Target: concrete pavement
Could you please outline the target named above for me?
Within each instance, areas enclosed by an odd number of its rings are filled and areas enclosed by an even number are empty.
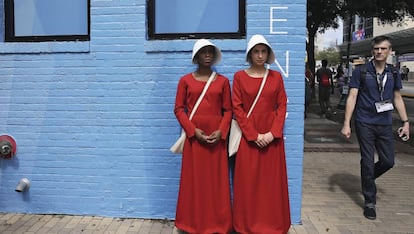
[[[414,80],[412,79],[411,79],[407,81],[403,81],[403,89],[401,91],[402,95],[406,97],[414,98]]]
[[[339,133],[341,126],[340,121],[344,112],[337,109],[337,114],[331,119],[322,118],[316,114],[317,104],[314,100],[305,121],[305,143],[302,211],[302,224],[292,226],[289,233],[307,234],[324,233],[414,233],[414,148],[405,143],[397,143],[406,147],[397,147],[396,163],[394,168],[377,180],[378,193],[377,210],[377,219],[373,221],[365,218],[362,213],[363,197],[360,191],[359,162],[359,150],[354,134],[350,140],[344,139]],[[25,233],[29,234],[62,233],[127,233],[150,234],[157,233],[164,234],[176,233],[173,222],[168,220],[127,219],[92,216],[53,215],[41,215],[6,213],[0,213],[0,233],[5,234]],[[332,99],[332,105],[337,105],[338,97]]]
[[[339,132],[342,125],[331,120],[321,119],[318,115],[311,113],[306,120],[303,189],[302,226],[293,226],[290,233],[414,233],[414,190],[412,186],[414,182],[414,148],[405,143],[397,143],[396,163],[393,169],[385,174],[377,180],[378,197],[377,206],[377,219],[373,221],[367,219],[362,215],[363,197],[360,190],[359,162],[360,158],[358,145],[354,133],[350,140],[343,139]]]

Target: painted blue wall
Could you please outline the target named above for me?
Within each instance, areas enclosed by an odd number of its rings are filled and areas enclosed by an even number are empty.
[[[181,158],[169,152],[169,148],[179,135],[180,128],[173,114],[173,108],[177,81],[184,73],[192,71],[191,52],[194,40],[146,41],[146,0],[91,0],[91,40],[86,42],[4,43],[4,38],[0,38],[0,134],[11,134],[18,144],[17,156],[10,160],[0,159],[0,212],[49,213],[111,216],[115,217],[174,218],[179,179]],[[216,69],[231,80],[235,71],[246,67],[245,58],[245,47],[250,36],[257,33],[265,35],[275,50],[277,61],[271,68],[281,71],[284,76],[289,102],[285,131],[292,223],[300,223],[302,188],[304,75],[306,24],[306,0],[257,1],[247,0],[247,39],[237,40],[212,40],[222,49],[223,59]],[[31,182],[31,189],[25,193],[14,192],[18,180],[26,176]],[[3,15],[3,6],[1,1],[0,11]],[[4,32],[3,23],[0,30]]]

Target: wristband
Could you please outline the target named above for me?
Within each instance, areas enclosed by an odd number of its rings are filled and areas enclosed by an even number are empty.
[[[408,118],[407,120],[402,120],[400,121],[404,124],[405,123],[409,123],[409,122]]]

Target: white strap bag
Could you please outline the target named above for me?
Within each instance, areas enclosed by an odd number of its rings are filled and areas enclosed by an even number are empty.
[[[177,140],[170,148],[170,150],[172,153],[181,154],[183,150],[184,144],[186,138],[186,134],[184,130],[182,129],[180,137]],[[195,105],[190,115],[189,119],[190,121],[193,117],[206,92],[210,84],[214,78],[216,74],[216,72],[212,72],[204,88]]]
[[[228,149],[229,157],[230,157],[237,153],[240,143],[242,135],[242,132],[236,120],[232,118],[230,133],[229,138]],[[257,102],[262,91],[268,75],[268,69],[266,69],[261,85],[254,101],[247,115],[247,119],[249,117],[253,109]]]

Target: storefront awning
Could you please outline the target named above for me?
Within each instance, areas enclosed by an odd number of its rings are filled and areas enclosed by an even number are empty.
[[[414,28],[407,29],[391,33],[385,35],[391,38],[393,45],[393,51],[395,51],[396,55],[400,55],[410,53],[414,53],[414,43],[413,45],[414,37]],[[371,42],[372,38],[368,38],[360,41],[351,42],[350,49],[350,57],[367,57],[371,56]],[[346,57],[347,53],[348,42],[339,45],[340,52],[342,57]]]

